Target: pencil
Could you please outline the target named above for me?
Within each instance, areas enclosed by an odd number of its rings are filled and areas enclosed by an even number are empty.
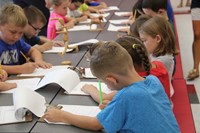
[[[0,63],[0,75],[2,75],[2,69],[1,60]]]
[[[99,83],[98,81],[99,85],[99,89],[100,97],[100,103],[101,105],[103,100],[102,96],[102,92],[101,83],[99,79]]]
[[[26,62],[29,62],[29,60],[26,56],[22,51],[20,51],[21,55],[26,59]]]
[[[133,17],[135,21],[136,17],[137,10],[134,11],[134,16]]]

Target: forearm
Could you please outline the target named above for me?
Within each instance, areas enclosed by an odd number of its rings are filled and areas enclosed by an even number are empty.
[[[0,91],[4,91],[9,90],[16,87],[16,84],[14,83],[12,83],[0,82]]]
[[[44,61],[43,60],[42,55],[40,52],[41,51],[39,51],[33,47],[32,47],[28,54],[28,56],[29,56],[36,62]]]
[[[40,40],[39,44],[41,45],[47,42],[52,41],[44,36],[39,36]]]
[[[65,122],[78,127],[85,129],[97,131],[101,129],[102,129],[102,127],[100,123],[99,122],[96,117],[91,117],[76,115],[66,112],[63,113],[65,113],[63,118],[63,122]]]
[[[88,9],[89,11],[95,13],[93,12],[98,13],[99,13],[99,10],[96,9],[92,7],[88,7]]]
[[[6,65],[3,65],[2,68],[9,74],[19,74],[23,73],[23,70],[21,65],[14,65],[10,66]]]

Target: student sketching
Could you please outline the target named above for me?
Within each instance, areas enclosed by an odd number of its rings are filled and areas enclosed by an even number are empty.
[[[48,25],[47,36],[48,39],[53,40],[58,34],[55,32],[60,31],[65,27],[68,29],[73,27],[76,23],[77,23],[79,22],[75,19],[68,17],[66,17],[67,13],[67,7],[68,7],[70,3],[69,0],[52,0],[52,12],[51,12]],[[64,25],[64,26],[61,24],[59,20],[55,20],[55,19],[59,19],[63,20],[65,24]]]
[[[157,61],[150,62],[149,55],[144,45],[141,40],[136,37],[128,36],[123,36],[123,37],[116,40],[116,42],[120,44],[122,47],[126,49],[132,58],[133,64],[136,70],[140,76],[146,76],[150,74],[155,76],[159,79],[162,84],[169,99],[171,99],[170,96],[170,85],[169,76],[167,71],[165,67],[161,62]],[[99,103],[99,92],[97,88],[95,86],[91,85],[84,85],[82,89],[82,91],[83,91],[91,96],[95,101]],[[107,100],[103,102],[111,101],[116,92],[113,92],[109,94],[103,93],[103,100]],[[106,105],[100,105],[103,107]]]
[[[69,8],[68,6],[67,14],[69,17],[76,18],[78,22],[86,21],[88,17],[88,14],[86,14],[78,10],[78,8],[75,3],[77,2],[73,0],[70,2]]]
[[[46,23],[46,19],[42,12],[40,10],[33,6],[29,6],[24,8],[24,12],[28,20],[28,24],[26,25],[24,29],[24,33],[23,37],[24,41],[40,51],[41,52],[52,49],[52,46],[62,45],[61,41],[60,43],[56,41],[52,41],[43,36],[38,36],[38,34],[41,30],[42,28]]]
[[[142,5],[143,12],[148,15],[153,17],[154,16],[161,16],[170,22],[171,25],[174,30],[174,20],[172,8],[170,8],[171,6],[171,4],[169,0],[143,0]]]
[[[24,42],[21,38],[23,34],[24,29],[28,22],[26,17],[23,11],[19,6],[12,4],[8,5],[6,5],[1,9],[0,14],[0,59],[2,64],[2,68],[9,74],[30,73],[32,73],[35,69],[39,67],[46,68],[50,68],[52,65],[43,61],[42,56],[40,52],[34,48],[31,48],[31,46]],[[19,58],[22,53],[32,58],[35,62],[30,62],[20,65],[20,60]]]
[[[4,82],[7,80],[8,75],[6,71],[1,68],[0,69],[0,91],[6,91],[17,87],[17,84],[15,83],[8,83]]]
[[[126,50],[118,44],[114,42],[102,42],[95,44],[97,45],[92,54],[91,58],[90,67],[92,72],[97,78],[103,82],[112,90],[119,90],[115,96],[112,101],[108,104],[106,108],[101,111],[96,117],[88,117],[79,115],[75,115],[61,110],[54,109],[50,109],[45,113],[44,118],[52,122],[61,122],[68,123],[75,126],[86,129],[93,130],[100,130],[104,128],[106,132],[112,133],[121,132],[119,133],[136,132],[147,132],[151,131],[153,133],[167,132],[180,133],[179,128],[171,108],[170,103],[165,93],[162,85],[158,79],[154,76],[148,76],[144,78],[140,77],[135,70],[132,60],[130,56]]]
[[[174,33],[168,21],[162,17],[156,16],[154,16],[145,22],[139,29],[140,38],[141,38],[145,45],[150,55],[152,61],[157,60],[162,62],[166,68],[168,72],[170,79],[171,82],[172,78],[172,77],[175,70],[175,61],[174,59],[175,57],[178,53],[176,46],[175,37]],[[171,97],[174,93],[173,88],[171,84]]]

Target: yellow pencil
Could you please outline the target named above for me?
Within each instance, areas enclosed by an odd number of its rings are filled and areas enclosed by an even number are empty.
[[[0,63],[0,75],[2,75],[2,69],[1,60]]]
[[[133,18],[135,21],[136,17],[137,9],[136,11],[135,9]]]
[[[29,60],[26,56],[22,51],[20,51],[21,55],[26,59],[26,62],[29,62]]]

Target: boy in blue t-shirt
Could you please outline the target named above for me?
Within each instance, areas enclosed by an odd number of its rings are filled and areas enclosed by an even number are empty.
[[[93,74],[100,80],[106,84],[109,89],[114,90],[119,90],[111,102],[95,117],[89,117],[71,114],[71,113],[60,110],[50,109],[46,112],[44,116],[48,121],[68,123],[72,125],[77,126],[81,128],[92,130],[101,130],[103,127],[108,133],[125,132],[132,132],[136,133],[141,132],[148,133],[146,132],[158,133],[165,132],[176,133],[180,132],[178,125],[171,108],[170,103],[165,93],[162,85],[156,77],[152,76],[148,76],[145,78],[139,76],[135,70],[132,60],[130,56],[127,51],[115,42],[100,42],[92,46],[93,51],[91,58],[90,67]]]
[[[0,59],[2,66],[3,69],[9,74],[30,73],[32,73],[35,69],[39,67],[46,68],[50,68],[52,65],[43,61],[42,56],[40,52],[34,48],[31,48],[31,46],[24,42],[21,38],[22,37],[24,28],[27,24],[27,19],[23,11],[19,6],[12,4],[8,5],[6,5],[1,9],[0,14]],[[20,56],[22,56],[23,55],[29,56],[36,62],[28,62],[24,64],[20,65]]]

